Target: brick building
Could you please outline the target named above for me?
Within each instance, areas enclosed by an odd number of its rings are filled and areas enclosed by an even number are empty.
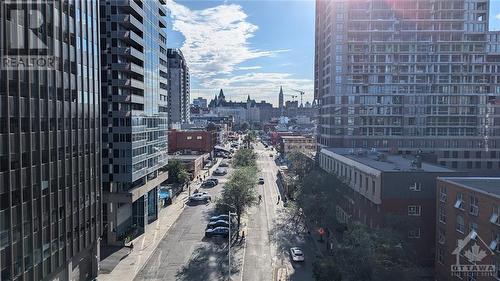
[[[437,213],[436,218],[436,251],[435,260],[436,280],[440,281],[457,280],[500,280],[500,259],[499,255],[500,247],[500,178],[465,177],[443,177],[437,179],[436,202]],[[493,276],[477,276],[477,278],[452,276],[451,266],[456,264],[456,256],[454,252],[457,247],[459,239],[468,242],[460,253],[459,264],[470,264],[463,253],[476,243],[486,255],[478,264],[489,264],[497,266]],[[495,254],[496,258],[491,254]]]
[[[316,139],[311,137],[299,136],[281,136],[280,147],[281,152],[282,152],[286,155],[291,152],[294,151],[298,151],[307,153],[308,152],[315,152],[316,150]]]
[[[213,149],[217,142],[217,131],[197,131],[187,130],[183,131],[175,130],[170,130],[168,135],[169,147],[169,153],[180,151],[184,153],[197,152],[210,153]]]
[[[455,171],[442,167],[425,163],[400,155],[388,155],[372,151],[339,148],[337,149],[330,148],[319,151],[319,164],[322,169],[341,179],[349,188],[342,190],[342,198],[336,206],[338,221],[345,222],[353,220],[362,222],[371,228],[390,227],[397,227],[404,237],[407,237],[408,242],[414,245],[419,262],[427,267],[433,265],[434,255],[435,219],[435,201],[436,177],[458,175]]]

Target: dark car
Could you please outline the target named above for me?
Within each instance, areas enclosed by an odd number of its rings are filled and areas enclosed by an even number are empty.
[[[212,221],[207,224],[207,228],[226,227],[229,227],[230,225],[228,221],[222,220],[218,220],[216,221]]]
[[[227,238],[229,235],[229,228],[225,227],[217,227],[215,228],[206,229],[205,232],[205,237],[221,236]]]
[[[218,179],[214,178],[210,178],[206,180],[208,181],[212,181],[217,185],[219,183]]]
[[[259,178],[258,183],[260,184],[264,184],[265,183],[264,178],[260,177],[262,178]]]
[[[209,180],[206,181],[201,184],[202,187],[208,188],[206,187],[210,188],[216,186],[217,184],[216,182]]]
[[[224,161],[220,163],[219,166],[220,167],[229,167],[229,163],[225,161]]]
[[[210,222],[213,222],[221,220],[228,221],[229,221],[229,215],[221,214],[223,215],[220,215],[214,216],[210,218]]]

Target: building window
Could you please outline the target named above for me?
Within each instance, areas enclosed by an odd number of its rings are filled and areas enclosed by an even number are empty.
[[[457,193],[456,200],[454,207],[458,209],[463,210],[464,203],[463,198],[463,194],[461,193]]]
[[[477,223],[473,222],[472,221],[469,225],[469,231],[471,236],[470,238],[474,240],[477,238],[478,227]]]
[[[438,263],[443,264],[444,264],[444,253],[443,249],[442,249],[438,247],[437,250],[436,255]]]
[[[447,192],[446,187],[440,187],[440,201],[445,203],[447,199]]]
[[[499,206],[495,206],[494,205],[492,214],[490,218],[490,222],[494,224],[500,225],[500,218],[499,213],[500,215],[500,210]]]
[[[202,139],[202,136],[196,136],[198,137],[195,139],[200,140]]]
[[[444,224],[446,224],[446,211],[444,206],[440,206],[439,209],[439,221]]]
[[[408,215],[411,216],[420,216],[421,212],[421,206],[419,205],[412,205],[408,206]]]
[[[499,251],[500,241],[500,233],[494,232],[492,234],[492,241],[491,241],[489,246],[492,251]]]
[[[415,239],[421,238],[420,237],[420,228],[416,228],[411,230],[408,232],[408,238]]]
[[[421,191],[421,183],[415,182],[411,185],[410,185],[409,189],[412,191]]]
[[[191,140],[192,138],[192,136],[187,136],[186,138],[187,140]]]
[[[471,195],[470,198],[470,209],[469,211],[471,215],[477,216],[478,214],[478,201],[477,197]]]
[[[445,232],[442,228],[438,228],[438,243],[443,244],[445,244],[446,240],[446,236]]]
[[[457,215],[456,220],[456,230],[461,233],[464,233],[464,228],[465,228],[464,224],[464,220],[462,216],[461,215]]]

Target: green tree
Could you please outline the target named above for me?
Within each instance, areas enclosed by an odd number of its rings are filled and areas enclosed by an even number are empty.
[[[233,158],[233,163],[235,167],[256,166],[256,164],[257,154],[251,149],[245,148],[243,148],[238,150],[235,154]]]
[[[179,160],[173,159],[168,162],[167,166],[167,170],[169,173],[168,178],[169,176],[169,180],[171,183],[184,184],[189,181],[189,174],[186,170],[183,165]]]
[[[217,206],[216,209],[227,211],[228,209],[235,212],[237,217],[238,228],[240,227],[242,214],[250,207],[257,202],[257,194],[255,188],[256,184],[257,168],[254,166],[248,166],[244,167],[240,167],[235,170],[224,187],[221,198],[216,202]]]
[[[313,266],[313,275],[316,281],[341,281],[342,277],[340,272],[334,262],[332,258],[327,257],[325,258],[321,258],[314,261]]]
[[[303,153],[295,150],[288,153],[287,158],[289,161],[289,167],[290,171],[291,171],[299,177],[299,180],[303,179],[312,169],[314,166],[314,160],[308,157]]]

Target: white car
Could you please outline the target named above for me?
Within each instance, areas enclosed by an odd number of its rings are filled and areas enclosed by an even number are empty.
[[[203,201],[207,201],[211,200],[211,195],[205,192],[198,192],[200,193],[195,193],[190,196],[189,199],[191,201],[198,201],[196,202]]]
[[[303,262],[304,260],[304,254],[300,247],[293,247],[291,248],[290,249],[290,253],[292,261],[297,262]]]
[[[217,168],[213,173],[213,175],[218,176],[222,176],[227,174],[227,171],[225,169]]]

